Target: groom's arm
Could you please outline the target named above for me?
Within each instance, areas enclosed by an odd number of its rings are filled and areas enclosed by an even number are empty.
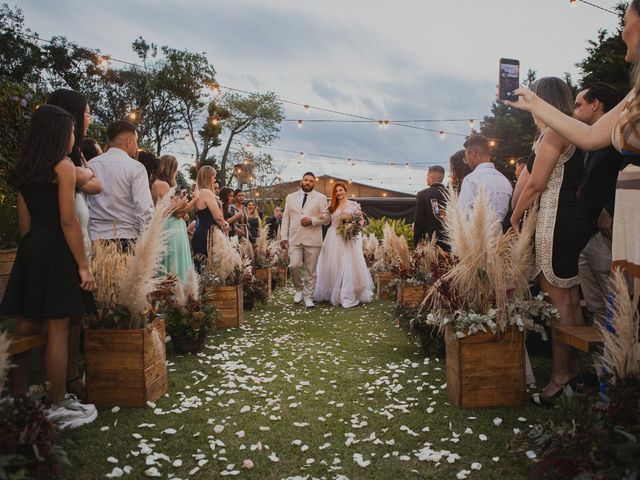
[[[324,205],[318,215],[311,217],[312,226],[326,225],[331,222],[331,217],[328,209],[329,205],[328,206],[328,201],[325,196],[324,201]]]

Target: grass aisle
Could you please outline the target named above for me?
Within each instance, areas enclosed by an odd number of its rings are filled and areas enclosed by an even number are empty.
[[[425,358],[417,343],[393,325],[391,302],[378,302],[348,310],[322,306],[310,311],[291,303],[292,291],[279,289],[269,303],[247,314],[244,328],[216,333],[203,353],[196,356],[176,356],[168,345],[169,393],[152,409],[100,410],[98,420],[90,426],[62,435],[62,442],[74,466],[66,469],[63,478],[78,480],[103,478],[116,467],[131,472],[122,478],[178,478],[208,479],[234,475],[244,478],[266,479],[297,478],[400,479],[453,479],[461,470],[469,470],[468,478],[488,479],[523,478],[526,461],[523,454],[512,455],[508,450],[516,428],[525,431],[530,423],[539,421],[550,413],[529,406],[516,409],[462,410],[450,405],[446,394],[444,362]],[[255,465],[251,471],[241,468],[247,458]],[[499,427],[492,422],[497,416],[503,420]],[[473,463],[481,464],[481,471],[472,470]]]

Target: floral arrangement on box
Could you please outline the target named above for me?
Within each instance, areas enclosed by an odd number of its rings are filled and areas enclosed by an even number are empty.
[[[391,224],[386,223],[383,228],[383,237],[379,248],[375,256],[377,257],[373,265],[372,270],[378,272],[386,271],[397,272],[410,269],[411,256],[408,243],[406,239],[403,235],[398,235]]]
[[[362,243],[363,253],[367,267],[371,269],[381,253],[380,247],[380,243],[374,233],[367,233],[369,234],[364,234]]]
[[[148,229],[144,232],[129,252],[125,252],[120,245],[114,242],[95,241],[92,267],[98,288],[94,293],[98,310],[97,315],[88,321],[91,328],[142,328],[155,318],[151,298],[152,294],[157,290],[162,280],[158,273],[162,267],[161,263],[165,249],[166,232],[164,228],[165,220],[174,210],[174,202],[171,191],[158,202]]]
[[[338,219],[339,223],[336,229],[337,234],[345,241],[349,241],[355,239],[361,233],[364,222],[364,217],[361,211],[357,210],[358,211],[346,212],[342,213]]]
[[[414,250],[409,250],[409,258],[408,262],[401,262],[392,266],[391,270],[395,278],[389,285],[393,287],[400,284],[419,286],[420,285],[427,285],[433,282],[435,278],[439,278],[438,271],[448,271],[451,262],[450,258],[442,248],[438,246],[435,236],[430,239],[421,241]]]
[[[548,420],[514,439],[512,448],[518,451],[535,453],[535,460],[531,463],[532,477],[550,479],[579,478],[599,479],[640,478],[640,324],[637,310],[629,295],[629,291],[625,278],[619,270],[614,270],[611,283],[611,307],[605,326],[597,324],[603,336],[602,353],[596,358],[599,368],[604,374],[600,381],[607,383],[604,396],[586,395],[564,396],[559,403],[561,413],[555,421]]]
[[[468,212],[462,212],[456,192],[450,191],[449,195],[447,213],[444,223],[451,250],[451,264],[446,272],[437,269],[423,305],[431,311],[426,321],[441,328],[451,324],[459,339],[480,332],[502,333],[508,326],[514,326],[521,330],[530,330],[542,333],[542,327],[533,320],[538,316],[553,317],[558,313],[540,297],[530,299],[529,280],[533,272],[533,254],[531,245],[537,217],[535,211],[529,214],[519,235],[511,229],[503,234],[500,223],[481,189],[474,204],[474,208]]]
[[[238,285],[242,280],[244,267],[246,263],[250,264],[251,260],[247,255],[245,262],[241,254],[241,246],[238,242],[237,237],[228,238],[219,228],[211,228],[208,237],[208,253],[203,263],[201,274],[201,281],[203,285],[211,287],[218,286],[231,286]]]
[[[64,449],[56,444],[57,434],[55,426],[47,417],[47,410],[50,405],[46,398],[46,393],[43,387],[32,387],[26,395],[16,397],[8,396],[0,398],[0,458],[0,478],[20,479],[35,478],[49,479],[57,476],[62,465],[70,465]],[[8,350],[10,341],[6,333],[0,331],[0,393],[3,390],[10,364]]]
[[[268,234],[269,228],[266,224],[262,229],[261,234],[253,246],[254,255],[253,262],[254,268],[261,269],[271,268],[274,264],[276,260],[275,252],[273,248],[273,242],[268,242]]]
[[[270,241],[269,248],[272,252],[273,258],[273,266],[279,268],[287,268],[289,264],[288,251],[280,245],[280,241],[277,237],[276,239]]]
[[[178,278],[172,275],[165,277],[160,289],[155,295],[159,302],[158,309],[164,318],[166,331],[172,337],[190,337],[195,340],[203,340],[215,327],[215,323],[220,315],[214,303],[202,302],[199,280],[198,276],[194,269],[190,269],[186,283],[180,282]]]

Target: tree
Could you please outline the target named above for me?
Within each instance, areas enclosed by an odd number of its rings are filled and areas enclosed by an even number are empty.
[[[514,165],[516,158],[527,155],[531,152],[532,145],[537,129],[530,113],[517,109],[509,107],[502,102],[497,100],[492,103],[491,115],[485,116],[480,125],[480,133],[494,142],[492,153],[492,159],[498,169],[510,179],[515,177]],[[529,70],[523,84],[529,86],[535,81],[536,75],[535,71]]]
[[[227,171],[227,165],[230,155],[232,143],[240,136],[247,139],[250,143],[257,147],[269,144],[278,138],[281,123],[284,118],[284,110],[275,93],[268,92],[263,94],[255,93],[244,95],[236,93],[228,93],[222,96],[219,103],[219,108],[223,111],[227,112],[227,116],[222,120],[223,129],[228,135],[220,166],[220,180],[226,183]]]
[[[582,85],[597,82],[604,82],[616,87],[621,97],[629,91],[629,65],[625,61],[626,47],[621,37],[623,24],[621,23],[627,5],[621,4],[615,8],[621,16],[616,32],[610,33],[605,30],[599,30],[597,40],[589,40],[589,46],[587,50],[587,56],[575,65],[580,69],[580,81]]]

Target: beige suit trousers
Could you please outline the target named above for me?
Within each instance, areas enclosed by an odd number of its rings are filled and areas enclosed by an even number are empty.
[[[317,279],[316,269],[321,247],[317,246],[293,245],[289,245],[289,267],[291,270],[291,276],[294,287],[297,292],[302,291],[305,299],[313,297]],[[302,267],[305,271],[305,277],[303,282],[302,273]]]
[[[606,313],[607,303],[607,297],[610,287],[610,272],[612,257],[612,240],[599,232],[593,236],[580,254],[578,263],[580,284],[587,307],[594,318],[603,321]]]

